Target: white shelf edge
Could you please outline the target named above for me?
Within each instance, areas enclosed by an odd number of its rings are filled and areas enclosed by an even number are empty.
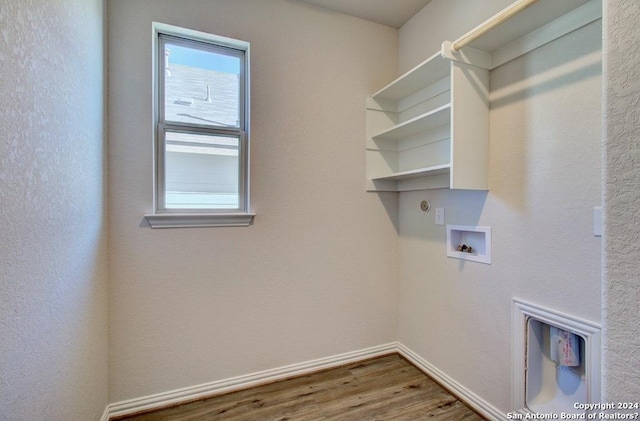
[[[421,124],[431,119],[436,119],[441,112],[451,109],[451,103],[448,103],[404,122],[378,133],[372,136],[373,139],[398,139],[410,136],[400,132],[411,129],[413,125],[417,127]],[[431,129],[447,123],[446,121],[440,124],[436,124],[431,127],[416,130],[416,133],[422,131],[430,130]]]
[[[379,99],[398,100],[420,90],[442,78],[446,77],[449,73],[450,64],[442,55],[440,50],[390,83],[370,96],[375,99]],[[425,77],[425,75],[431,75],[432,73],[435,77]],[[438,69],[441,65],[442,69]]]
[[[372,181],[376,181],[385,180],[392,181],[420,177],[425,177],[429,176],[446,174],[450,172],[451,164],[448,163],[439,165],[411,170],[394,173],[384,176],[375,177],[371,178]]]

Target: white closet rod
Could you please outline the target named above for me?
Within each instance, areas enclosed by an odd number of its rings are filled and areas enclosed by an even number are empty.
[[[537,2],[538,0],[519,0],[514,3],[503,10],[471,31],[459,38],[453,43],[452,48],[456,51],[458,51],[488,31]]]

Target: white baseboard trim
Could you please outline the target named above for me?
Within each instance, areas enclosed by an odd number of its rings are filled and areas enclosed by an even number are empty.
[[[288,378],[307,374],[313,372],[388,354],[398,352],[397,342],[387,344],[356,351],[273,369],[199,385],[114,403],[108,405],[108,416],[105,420],[114,417],[129,415],[140,412],[147,411],[200,399],[219,394],[239,390]]]
[[[403,345],[397,342],[397,352],[456,396],[480,414],[490,420],[508,420],[507,415],[489,403],[454,380],[443,372]]]
[[[114,403],[108,405],[100,421],[107,421],[112,417],[118,417],[180,404],[220,394],[239,390],[288,378],[303,375],[392,353],[398,353],[450,391],[480,414],[491,420],[508,420],[507,415],[451,378],[411,350],[400,343],[395,342],[365,349],[291,365],[283,367],[217,381]]]
[[[110,413],[109,405],[107,405],[100,419],[100,421],[109,421]]]

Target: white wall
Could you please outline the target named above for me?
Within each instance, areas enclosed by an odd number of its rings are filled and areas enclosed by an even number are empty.
[[[104,10],[102,0],[5,0],[0,3],[0,223],[2,230],[0,245],[0,417],[4,420],[98,420],[107,405],[107,288],[105,194],[103,31]]]
[[[111,317],[112,401],[373,345],[394,339],[395,214],[393,197],[362,194],[361,126],[349,121],[362,119],[360,99],[395,76],[395,38],[390,29],[283,1],[253,2],[248,6],[219,1],[209,9],[194,0],[178,14],[170,2],[111,1],[113,71],[119,78],[113,82],[112,193],[113,203]],[[587,46],[598,38],[595,26],[497,70],[493,76],[491,193],[451,192],[403,193],[402,205],[399,339],[498,407],[508,408],[509,298],[517,295],[598,321],[597,240],[590,236],[590,207],[598,202],[596,135],[598,131],[596,54]],[[3,70],[0,82],[0,222],[4,228],[0,251],[0,413],[9,419],[97,419],[107,403],[106,263],[104,210],[102,71],[102,1],[7,0],[0,5],[0,64]],[[257,225],[247,229],[153,231],[136,226],[150,206],[149,28],[151,18],[250,40],[264,74],[254,77],[253,191]],[[628,247],[639,231],[632,211],[637,200],[637,125],[632,115],[638,107],[636,83],[628,78],[638,58],[627,49],[638,44],[637,3],[630,0],[605,1],[606,144],[605,177],[605,395],[610,400],[632,400],[639,395],[635,358],[638,345],[637,265]],[[452,39],[507,5],[511,0],[435,0],[400,31],[400,68],[406,70],[436,50],[442,38]],[[443,231],[415,209],[423,195],[447,210],[447,222],[488,224],[494,227],[494,264],[490,266],[446,260],[442,255]],[[561,146],[540,130],[552,125],[568,139]],[[572,56],[558,57],[565,42],[579,48]],[[219,11],[233,12],[234,19],[212,18]],[[558,165],[568,165],[563,175],[557,175]]]
[[[637,18],[640,13],[640,3],[632,0],[607,0],[604,9],[605,45],[604,74],[606,78],[606,89],[604,94],[606,122],[605,131],[604,191],[606,202],[605,208],[604,283],[603,287],[605,324],[604,361],[604,398],[609,401],[636,401],[640,393],[640,368],[638,353],[640,346],[640,283],[637,253],[633,247],[640,234],[640,223],[638,216],[640,173],[638,166],[640,150],[640,123],[638,119],[638,111],[640,107],[640,87],[637,70],[640,63],[640,29],[637,24]]]
[[[396,340],[397,266],[397,199],[392,195],[367,194],[364,189],[364,98],[396,75],[397,30],[287,0],[185,0],[111,0],[108,4],[109,34],[109,82],[110,348],[110,400],[114,402],[379,345]],[[154,230],[140,226],[144,214],[152,208],[151,23],[155,20],[251,42],[252,91],[251,100],[251,181],[252,207],[257,213],[253,227],[244,228],[184,229]]]
[[[399,341],[464,386],[502,411],[510,410],[511,380],[511,304],[514,297],[600,323],[601,239],[593,235],[593,207],[601,205],[601,31],[599,21],[492,71],[490,83],[490,192],[480,192],[443,190],[400,193],[400,240]],[[480,10],[463,6],[482,2],[433,0],[400,31],[400,62],[405,69],[433,54],[444,39],[453,40],[501,9],[510,1],[483,1]],[[445,227],[434,225],[434,213],[424,214],[419,207],[421,199],[429,199],[433,207],[445,208],[447,224],[491,226],[493,230],[493,262],[489,265],[446,258]]]

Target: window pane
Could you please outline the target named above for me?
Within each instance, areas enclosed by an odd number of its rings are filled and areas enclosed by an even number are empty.
[[[216,136],[212,135],[172,132],[167,131],[165,145],[165,205],[167,209],[239,209],[239,141],[237,137]]]
[[[164,82],[165,121],[169,121],[237,128],[240,127],[240,76],[241,58],[237,55],[233,55],[233,50],[229,50],[229,54],[224,54],[225,50],[209,50],[193,48],[165,41],[164,46],[165,61]]]

